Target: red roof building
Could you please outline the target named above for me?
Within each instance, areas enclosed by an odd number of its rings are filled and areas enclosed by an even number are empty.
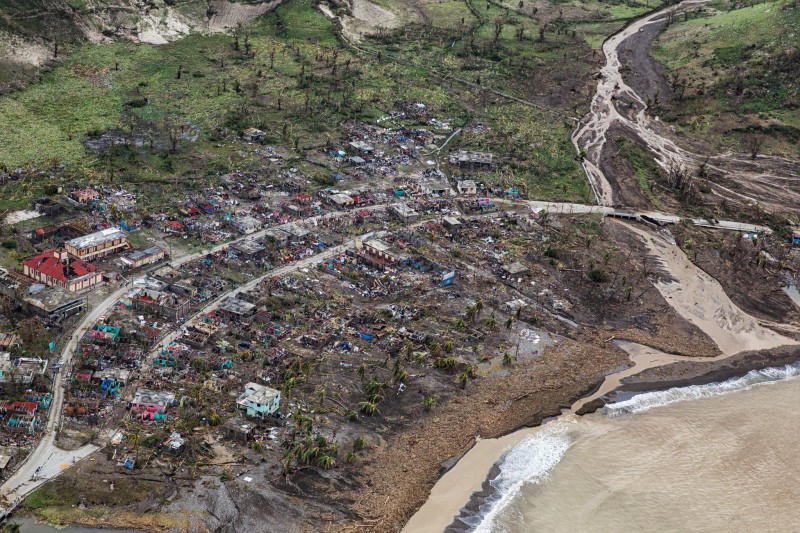
[[[185,231],[186,227],[181,223],[177,221],[166,221],[164,227],[165,231],[181,232]]]
[[[9,409],[15,412],[26,413],[30,415],[34,414],[36,411],[38,406],[37,402],[25,401],[15,401],[10,405]]]
[[[40,255],[27,259],[22,263],[24,275],[46,285],[64,288],[72,292],[76,292],[91,288],[102,281],[102,272],[97,271],[97,266],[86,263],[61,249],[47,250]]]

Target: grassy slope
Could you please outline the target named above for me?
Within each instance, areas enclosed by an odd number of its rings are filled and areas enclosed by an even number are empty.
[[[658,38],[653,48],[653,56],[663,64],[671,75],[687,84],[686,97],[677,113],[680,123],[696,133],[708,133],[721,116],[727,114],[736,127],[756,123],[773,129],[784,142],[798,142],[800,133],[800,113],[798,106],[798,76],[800,72],[800,53],[797,46],[800,41],[800,8],[789,0],[730,10],[724,3],[717,6],[722,9],[713,16],[692,19],[674,24]],[[789,133],[789,138],[780,134],[781,130]]]
[[[580,114],[588,99],[591,49],[581,28],[584,20],[605,9],[600,19],[638,13],[639,5],[591,3],[588,12],[570,6],[560,23],[548,14],[556,8],[542,5],[543,18],[532,13],[508,11],[504,6],[466,0],[414,3],[414,7],[430,24],[412,26],[388,38],[370,40],[363,46],[402,61],[387,61],[354,52],[339,42],[332,23],[315,8],[313,0],[291,0],[246,28],[255,57],[233,50],[231,35],[194,36],[162,46],[123,42],[101,45],[83,44],[34,86],[0,98],[0,163],[10,167],[67,163],[69,178],[98,183],[107,180],[146,182],[224,171],[239,166],[235,145],[218,143],[217,130],[234,135],[244,127],[255,126],[270,132],[269,142],[291,147],[298,141],[298,156],[340,136],[338,124],[350,117],[370,121],[392,109],[397,101],[424,102],[440,116],[454,121],[454,125],[484,123],[489,132],[458,136],[456,146],[490,150],[511,162],[497,175],[484,176],[488,181],[526,182],[536,197],[566,200],[586,200],[591,196],[569,140],[573,117]],[[201,135],[195,144],[184,143],[177,155],[166,157],[162,150],[144,150],[100,157],[84,149],[85,138],[113,128],[133,127],[164,144],[165,129],[176,123],[197,127]],[[430,71],[464,78],[538,102],[546,109],[536,109],[453,82],[444,82]],[[42,188],[30,180],[5,186],[3,208],[23,207]],[[327,59],[338,48],[338,76],[334,81]],[[506,21],[498,40],[494,41],[495,20]],[[298,81],[303,62],[309,77],[302,87]],[[538,42],[539,28],[548,22],[544,42]],[[274,69],[269,68],[270,52],[275,50]],[[349,58],[352,67],[346,71],[341,65]],[[519,27],[525,28],[522,41],[516,35]]]

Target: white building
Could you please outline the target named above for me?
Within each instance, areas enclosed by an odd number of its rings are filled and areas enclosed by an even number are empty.
[[[246,384],[244,391],[237,401],[238,408],[246,412],[247,416],[255,418],[265,418],[275,413],[278,409],[280,404],[281,394],[278,390],[256,383],[251,382]]]
[[[260,220],[250,216],[242,216],[231,221],[231,225],[241,233],[246,235],[254,233],[263,227],[263,222]]]

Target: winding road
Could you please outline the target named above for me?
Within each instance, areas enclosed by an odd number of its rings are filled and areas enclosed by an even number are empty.
[[[670,10],[698,7],[710,0],[686,0],[682,3],[655,12],[635,21],[607,40],[602,47],[606,59],[589,112],[579,123],[572,136],[572,141],[577,151],[584,156],[582,163],[598,205],[590,205],[531,201],[526,204],[533,210],[546,210],[552,213],[598,213],[610,216],[621,214],[669,223],[678,218],[670,214],[615,211],[612,207],[624,201],[615,191],[613,176],[607,176],[602,170],[611,128],[617,126],[625,128],[643,142],[655,156],[656,162],[667,172],[673,167],[695,168],[705,158],[682,148],[664,134],[664,125],[649,115],[646,101],[623,80],[620,51],[626,42],[647,26],[661,22]],[[91,444],[74,451],[63,451],[55,445],[56,430],[61,422],[64,396],[62,387],[80,339],[131,287],[122,287],[112,293],[86,315],[69,338],[61,357],[63,364],[54,379],[53,401],[50,407],[44,436],[14,474],[0,486],[0,495],[4,500],[0,512],[0,519],[4,518],[36,487],[56,476],[73,462],[86,457],[99,448]],[[772,180],[782,183],[778,195],[787,181],[800,181],[795,162],[775,157],[764,157],[754,162],[740,156],[729,155],[712,158],[708,164],[709,168],[738,179],[758,182],[762,184],[761,196],[748,194],[752,190],[745,185],[744,192],[736,192],[717,184],[712,184],[712,192],[727,199],[759,203],[766,197],[770,201],[776,201],[769,191]],[[241,286],[222,294],[189,319],[187,323],[216,307],[226,298],[254,288],[264,279],[297,270],[330,256],[351,245],[352,239],[342,245],[294,263],[271,270]],[[208,254],[222,250],[234,243],[263,237],[268,229],[197,252],[174,259],[170,264],[177,267]],[[698,219],[690,221],[697,225],[726,230],[747,231],[766,231],[764,227],[728,221],[710,222]],[[305,226],[315,225],[322,220],[343,215],[337,211],[297,222]],[[163,339],[161,343],[169,343],[182,333],[180,328]],[[537,105],[494,90],[500,95],[533,106]],[[385,209],[385,204],[365,208],[370,210]],[[800,190],[792,192],[800,206]],[[772,166],[767,171],[762,166]]]
[[[61,358],[62,366],[54,377],[53,394],[43,437],[14,473],[0,487],[0,497],[4,501],[0,506],[0,520],[8,516],[24,498],[39,486],[56,476],[76,461],[87,457],[99,448],[91,443],[77,450],[69,451],[63,450],[56,445],[57,430],[63,417],[64,387],[67,371],[71,366],[78,343],[85,333],[107,313],[133,287],[124,285],[112,293],[87,313],[69,338],[63,350]],[[215,308],[226,298],[254,288],[266,278],[285,274],[310,265],[333,255],[352,245],[354,238],[346,243],[288,265],[273,269],[239,287],[223,293],[190,319],[190,321]],[[263,237],[269,227],[256,233],[233,240],[202,251],[182,256],[170,262],[171,266],[177,268],[191,261],[227,248],[236,243]],[[328,218],[342,216],[341,212],[331,212],[287,225],[312,226]],[[169,343],[181,333],[180,328],[166,336],[161,343]],[[384,205],[368,206],[368,210],[386,209]],[[133,282],[147,275],[143,274],[129,281]]]
[[[90,455],[100,447],[89,444],[77,450],[67,451],[56,446],[57,429],[63,418],[64,384],[68,370],[71,366],[78,343],[85,333],[107,313],[131,288],[132,283],[148,275],[144,273],[136,278],[128,280],[131,284],[119,288],[90,310],[77,326],[64,347],[61,358],[62,366],[54,377],[53,399],[48,410],[48,417],[43,437],[14,473],[0,487],[0,521],[8,516],[24,498],[39,486],[56,476],[75,462]],[[187,323],[214,309],[227,298],[255,288],[264,279],[285,274],[314,264],[343,251],[354,244],[355,239],[351,239],[339,245],[291,264],[272,269],[242,285],[221,294],[200,311],[188,319]],[[176,268],[207,255],[229,248],[232,244],[264,237],[271,227],[200,251],[174,258],[169,264]],[[345,213],[335,211],[293,222],[282,227],[293,226],[314,227],[324,220],[341,216]],[[180,328],[166,335],[150,355],[157,353],[161,345],[170,343],[182,333]],[[361,209],[370,211],[386,209],[387,205],[373,205]]]

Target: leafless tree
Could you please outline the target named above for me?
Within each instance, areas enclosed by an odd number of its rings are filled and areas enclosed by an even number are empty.
[[[763,135],[756,133],[748,133],[742,138],[743,147],[747,150],[750,155],[752,160],[755,160],[760,152],[763,145],[765,141],[765,137]]]
[[[667,173],[667,183],[669,188],[676,191],[682,195],[686,195],[691,191],[693,179],[686,167],[678,163],[673,163]]]
[[[186,124],[178,117],[170,115],[164,118],[162,125],[162,130],[164,137],[168,140],[170,147],[170,152],[175,154],[178,144],[186,130]]]

